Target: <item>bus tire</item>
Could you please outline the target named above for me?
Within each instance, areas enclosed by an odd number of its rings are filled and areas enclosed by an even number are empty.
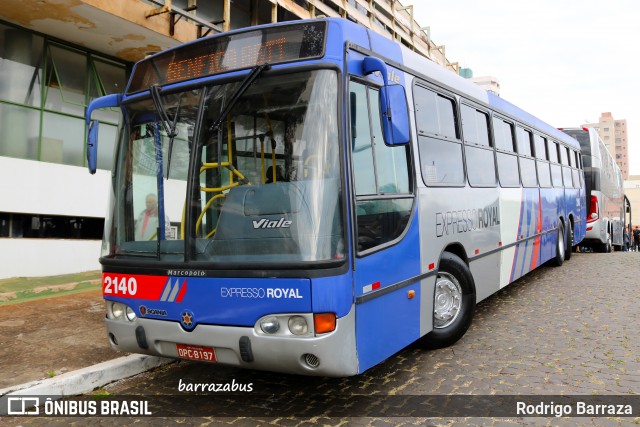
[[[574,232],[571,223],[569,223],[567,233],[566,232],[567,237],[565,247],[565,254],[564,259],[565,261],[569,261],[571,259],[574,246]]]
[[[607,239],[605,243],[601,243],[599,247],[599,252],[604,253],[610,253],[611,251],[611,236],[608,232],[606,238]]]
[[[471,323],[474,314],[476,297],[473,277],[467,265],[460,257],[448,252],[444,252],[440,261],[434,293],[433,329],[417,342],[423,348],[432,349],[443,348],[451,345],[458,341],[467,331]]]
[[[559,221],[557,232],[556,254],[554,258],[552,258],[552,265],[557,266],[562,266],[563,262],[564,262],[566,250],[564,232],[564,227],[563,222]]]

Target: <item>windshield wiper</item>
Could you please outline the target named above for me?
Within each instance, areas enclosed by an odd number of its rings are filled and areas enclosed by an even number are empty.
[[[161,98],[161,88],[157,85],[150,86],[151,97],[157,112],[160,117],[163,127],[169,139],[167,166],[166,176],[169,178],[170,169],[174,139],[178,134],[176,130],[178,118],[180,110],[182,97],[179,98],[173,120],[170,120],[167,113]]]
[[[267,70],[271,67],[267,62],[261,65],[255,66],[247,76],[238,88],[232,95],[218,117],[213,123],[209,129],[209,131],[218,130],[225,118],[230,112],[240,98],[244,93],[259,76],[263,71]]]
[[[223,107],[219,115],[209,128],[209,132],[217,131],[218,135],[218,142],[217,146],[218,152],[218,159],[222,159],[222,142],[221,144],[223,129],[221,125],[238,101],[246,91],[264,70],[268,70],[271,66],[267,63],[255,66],[231,96],[228,101]],[[218,168],[218,175],[220,176],[222,172],[220,168]],[[235,166],[230,165],[230,169]],[[246,178],[244,183],[247,183]]]

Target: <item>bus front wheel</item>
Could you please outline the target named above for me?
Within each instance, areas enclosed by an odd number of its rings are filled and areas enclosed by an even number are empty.
[[[418,343],[422,348],[434,349],[446,347],[455,343],[465,334],[471,323],[475,307],[475,289],[472,275],[465,262],[459,257],[451,253],[445,252],[441,258],[435,285],[433,317],[433,330],[420,339]]]

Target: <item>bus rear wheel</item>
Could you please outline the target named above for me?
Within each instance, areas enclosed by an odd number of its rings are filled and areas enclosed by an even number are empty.
[[[565,259],[565,250],[566,252],[564,229],[564,224],[559,221],[558,225],[557,234],[556,255],[551,261],[553,266],[562,266]]]
[[[574,250],[574,235],[573,228],[571,223],[568,224],[567,235],[567,242],[565,246],[565,258],[564,256],[565,261],[569,261],[571,259],[573,250]]]
[[[606,253],[610,253],[612,249],[611,237],[610,233],[607,233],[606,242],[599,245],[599,252]]]
[[[471,323],[475,307],[475,289],[472,275],[465,262],[453,253],[444,252],[441,259],[435,285],[433,319],[433,330],[420,339],[418,343],[422,348],[433,349],[446,347],[455,343],[465,334]]]

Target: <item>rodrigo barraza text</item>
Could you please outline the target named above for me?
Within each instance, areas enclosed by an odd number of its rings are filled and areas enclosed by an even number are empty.
[[[552,401],[549,403],[541,402],[535,405],[520,401],[516,403],[516,415],[548,416],[561,417],[574,415],[577,416],[604,416],[627,415],[633,415],[633,409],[631,405],[627,404],[597,404],[580,401],[570,404],[557,404]]]

